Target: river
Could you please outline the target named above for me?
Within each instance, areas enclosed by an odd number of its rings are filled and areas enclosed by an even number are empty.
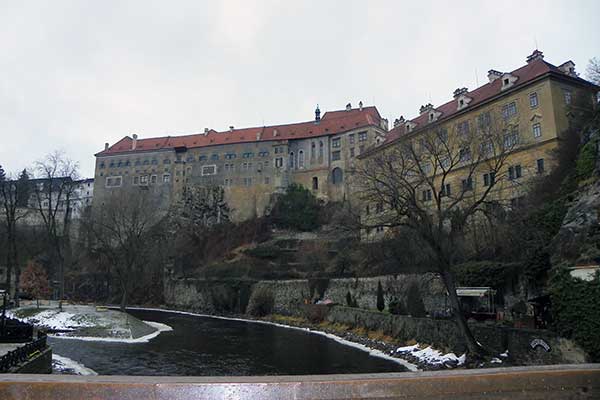
[[[403,366],[392,361],[370,355],[366,352],[337,342],[331,339],[299,330],[258,323],[220,319],[159,311],[139,310],[128,310],[131,314],[142,320],[159,322],[170,326],[174,330],[165,332],[146,343],[132,343],[98,342],[49,338],[54,353],[74,360],[102,375],[150,375],[197,376],[284,375],[396,372],[407,370]]]

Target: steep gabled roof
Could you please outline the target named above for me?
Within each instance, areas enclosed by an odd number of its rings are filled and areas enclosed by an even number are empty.
[[[217,145],[278,140],[299,139],[335,134],[358,128],[376,125],[380,125],[381,117],[375,106],[358,109],[326,112],[318,123],[314,121],[310,121],[279,125],[245,128],[222,132],[210,130],[206,133],[177,136],[170,136],[154,138],[138,139],[136,143],[136,149],[132,150],[133,139],[128,135],[107,149],[96,154],[96,156],[101,156],[140,151],[148,151],[166,149],[173,149],[178,147],[195,148]]]
[[[464,94],[473,100],[467,106],[459,111],[457,105],[457,100],[454,99],[434,109],[442,113],[436,122],[448,119],[464,111],[467,111],[489,100],[502,93],[502,79],[496,79],[492,81]],[[539,77],[549,73],[558,74],[586,85],[592,85],[591,83],[579,78],[567,74],[557,67],[545,61],[540,57],[519,68],[509,73],[509,74],[518,78],[515,83],[510,89],[521,87]],[[413,119],[406,121],[391,129],[386,137],[386,144],[394,141],[398,139],[406,133],[406,123],[410,122],[415,125],[411,132],[428,125],[428,113],[424,113]]]

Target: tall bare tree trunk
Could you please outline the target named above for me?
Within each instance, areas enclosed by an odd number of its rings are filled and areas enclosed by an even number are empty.
[[[441,268],[440,274],[447,290],[454,319],[460,332],[467,343],[467,347],[471,357],[477,358],[482,354],[484,350],[474,337],[465,317],[456,290],[456,285],[453,277],[447,264]]]

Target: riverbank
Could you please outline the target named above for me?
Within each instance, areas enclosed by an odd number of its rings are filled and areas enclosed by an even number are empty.
[[[85,305],[63,305],[62,308],[52,307],[39,308],[35,307],[24,307],[12,310],[7,314],[12,317],[31,324],[37,328],[45,330],[53,337],[65,339],[130,343],[140,343],[149,341],[162,332],[170,330],[167,325],[142,321],[126,313],[116,310],[111,310],[104,307],[97,307]]]

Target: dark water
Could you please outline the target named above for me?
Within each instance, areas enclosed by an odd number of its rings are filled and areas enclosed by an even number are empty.
[[[75,360],[103,375],[162,375],[197,376],[315,374],[391,372],[405,371],[402,366],[391,361],[371,356],[367,353],[315,334],[263,324],[234,321],[156,311],[130,310],[131,314],[143,320],[160,322],[172,327],[174,331],[164,332],[147,343],[137,343],[133,344],[49,339],[54,353]]]

